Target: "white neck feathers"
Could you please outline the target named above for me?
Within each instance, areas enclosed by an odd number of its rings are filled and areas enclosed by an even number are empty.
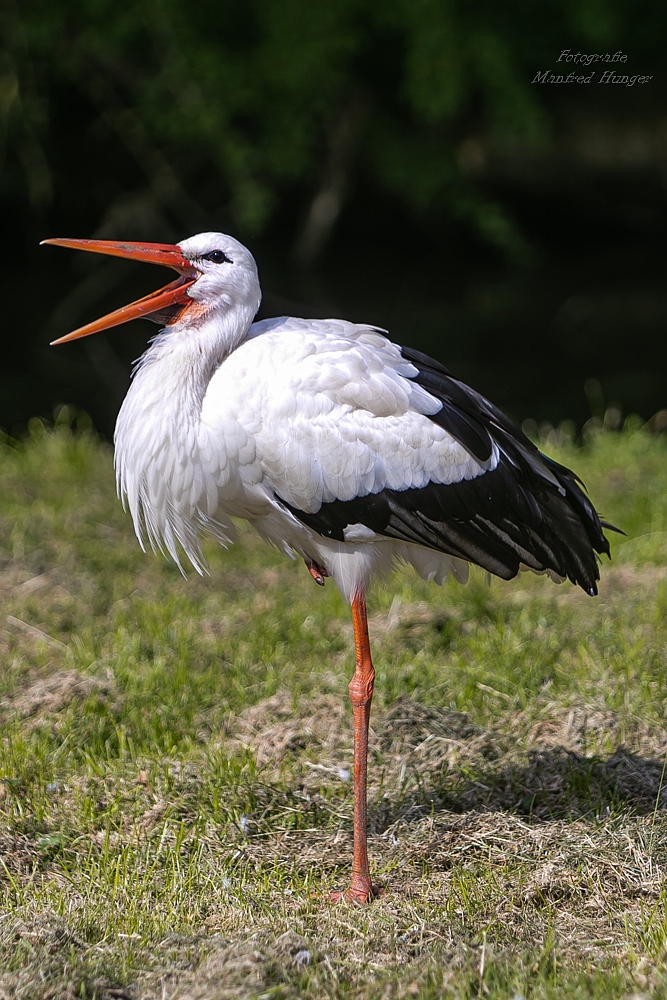
[[[138,363],[131,386],[119,413],[115,435],[115,457],[118,491],[125,506],[129,508],[140,543],[167,553],[181,566],[180,548],[200,573],[206,568],[199,540],[199,529],[204,528],[216,534],[221,541],[229,540],[233,528],[213,522],[217,504],[217,488],[201,462],[199,451],[199,429],[203,400],[213,373],[245,338],[256,309],[254,302],[250,308],[235,307],[224,313],[212,312],[194,324],[173,324],[158,335]]]

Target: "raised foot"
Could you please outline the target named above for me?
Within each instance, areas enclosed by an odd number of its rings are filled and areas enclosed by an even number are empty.
[[[381,895],[386,891],[383,887],[369,883],[352,884],[348,889],[334,891],[329,894],[329,898],[332,903],[338,903],[343,902],[364,905],[368,904]]]

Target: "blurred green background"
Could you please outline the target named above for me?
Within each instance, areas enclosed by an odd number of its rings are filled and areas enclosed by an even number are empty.
[[[155,328],[143,322],[54,350],[48,341],[163,282],[155,269],[37,245],[44,237],[69,236],[173,241],[210,228],[228,231],[250,246],[258,261],[265,294],[262,316],[287,312],[369,321],[389,329],[393,339],[431,352],[520,420],[583,422],[606,411],[612,424],[631,411],[648,419],[667,406],[667,292],[665,286],[667,199],[667,122],[664,48],[667,6],[654,0],[553,0],[544,3],[425,0],[251,0],[194,5],[163,0],[31,0],[0,3],[0,193],[3,223],[3,363],[0,375],[0,426],[18,433],[33,414],[49,414],[60,401],[82,406],[107,435],[128,384],[130,366]],[[562,51],[627,55],[627,61],[583,67],[557,60]],[[594,75],[590,84],[534,83],[543,71]],[[633,86],[599,83],[604,70],[653,78]]]

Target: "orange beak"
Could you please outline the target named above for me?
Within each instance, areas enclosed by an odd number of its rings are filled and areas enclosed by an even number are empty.
[[[166,286],[132,303],[118,309],[56,340],[52,344],[57,345],[117,326],[136,318],[147,317],[161,313],[160,321],[173,322],[178,319],[193,301],[187,294],[188,290],[200,276],[177,245],[153,243],[133,243],[97,240],[55,238],[44,240],[42,244],[56,245],[164,265],[178,272],[180,277]]]

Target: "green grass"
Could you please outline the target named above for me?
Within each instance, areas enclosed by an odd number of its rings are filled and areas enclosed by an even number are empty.
[[[3,999],[309,997],[362,998],[667,996],[667,813],[667,446],[635,426],[620,434],[597,433],[580,449],[561,441],[553,454],[579,471],[600,511],[628,534],[612,537],[613,561],[604,565],[599,599],[526,573],[508,585],[475,572],[468,587],[427,585],[405,570],[369,596],[377,679],[372,721],[370,841],[372,863],[387,892],[369,908],[328,905],[325,895],[349,875],[351,829],[351,736],[346,687],[352,668],[350,612],[333,587],[315,588],[302,564],[286,560],[242,529],[240,543],[227,551],[207,545],[211,577],[182,579],[175,566],[141,552],[114,493],[111,453],[88,430],[71,428],[64,417],[52,430],[34,422],[27,442],[0,444],[0,586],[5,601],[0,631],[0,995]]]

